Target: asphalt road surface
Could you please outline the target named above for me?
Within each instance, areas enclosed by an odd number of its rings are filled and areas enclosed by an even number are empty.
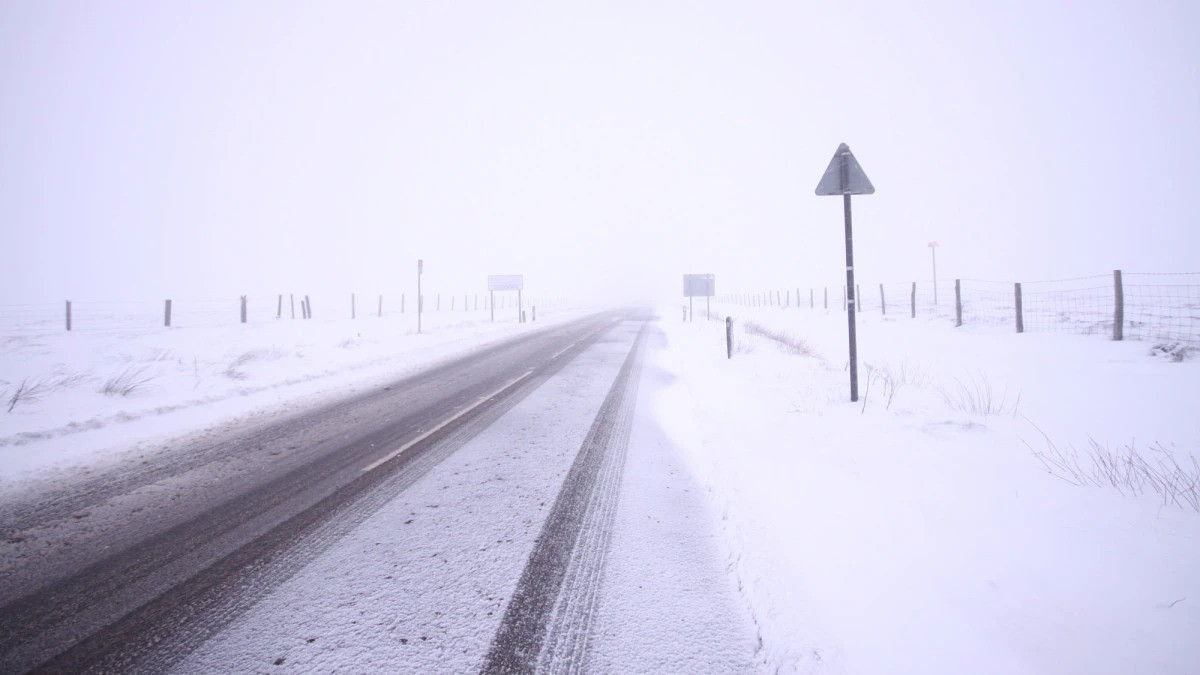
[[[57,490],[0,507],[0,672],[137,672],[246,670],[245,654],[266,650],[252,670],[271,667],[508,672],[576,672],[587,669],[588,642],[605,595],[601,591],[640,382],[649,315],[628,312],[601,314],[513,339],[358,396],[264,422],[196,434],[140,458],[80,476]],[[370,636],[349,656],[321,642],[324,656],[269,656],[289,620],[307,635],[343,607],[363,595],[357,617],[380,611],[389,618],[354,634]],[[403,537],[382,561],[402,571],[379,576],[357,592],[385,535],[365,535],[382,516],[387,534],[403,524]],[[420,632],[384,645],[384,636],[398,629]],[[399,590],[381,596],[380,578],[396,583]],[[374,537],[372,551],[361,550],[363,536]],[[478,598],[455,600],[468,586]],[[321,580],[309,579],[324,565],[329,569]]]

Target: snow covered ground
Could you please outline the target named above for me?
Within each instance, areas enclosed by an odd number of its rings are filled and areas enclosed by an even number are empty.
[[[499,312],[494,324],[486,312],[426,312],[418,335],[413,313],[351,319],[267,320],[246,324],[155,327],[65,332],[59,327],[0,335],[0,494],[30,480],[53,480],[79,468],[104,465],[135,444],[172,436],[236,418],[303,409],[331,396],[346,395],[513,336],[568,321],[587,313],[587,309],[561,307],[539,310],[536,322],[516,323],[515,312]]]
[[[1190,673],[1200,666],[1200,510],[1197,504],[1200,446],[1200,362],[1155,356],[1154,344],[1061,334],[1015,334],[1003,328],[955,328],[946,320],[859,316],[860,402],[848,402],[844,312],[713,306],[735,315],[735,354],[726,360],[723,322],[680,323],[676,311],[662,312],[666,342],[648,349],[642,393],[608,572],[613,584],[643,575],[668,602],[642,602],[607,585],[596,627],[600,635],[638,637],[637,662],[651,669],[686,663],[655,644],[684,654],[706,630],[692,622],[680,630],[640,630],[673,608],[699,618],[705,592],[723,584],[708,565],[677,566],[683,558],[726,557],[729,587],[739,589],[741,609],[724,601],[722,616],[748,611],[751,632],[736,635],[732,662],[748,657],[748,635],[757,634],[756,662],[770,672],[936,672]],[[19,398],[0,418],[0,496],[111,462],[132,446],[230,419],[293,410],[584,312],[564,309],[526,325],[431,313],[422,336],[405,320],[309,321],[96,334],[51,332],[3,338],[0,383],[5,409],[21,382],[45,385],[38,396]],[[376,600],[398,555],[422,556],[428,551],[377,546],[397,523],[429,510],[445,484],[430,484],[389,505],[255,609],[239,625],[271,636],[229,631],[187,663],[202,670],[235,652],[263,663],[282,657],[294,667],[328,665],[330,640],[350,650],[367,643],[374,656],[421,653],[430,665],[467,654],[416,634],[372,647],[365,636],[400,626]],[[523,559],[520,546],[471,554],[498,538],[484,519],[465,541],[450,574],[472,574],[495,561],[510,581]],[[523,403],[559,452],[574,451],[585,415],[561,415],[549,390]],[[485,435],[443,467],[456,485],[486,485]],[[457,626],[479,648],[503,607],[500,595],[483,593]],[[343,578],[350,557],[362,564],[364,585],[350,587],[353,605],[324,605],[311,591]],[[585,397],[560,404],[595,407],[595,381],[581,375],[555,385]],[[596,664],[630,663],[611,640],[596,647]],[[473,528],[472,523],[416,519],[404,528]],[[537,525],[523,515],[503,531],[529,540]],[[126,372],[137,385],[124,395],[100,390]],[[545,502],[568,458],[532,494]],[[317,615],[338,620],[314,642],[309,632]],[[674,574],[667,566],[669,535],[680,537]]]
[[[680,323],[677,309],[662,312],[669,345],[653,358],[677,379],[653,401],[660,419],[721,515],[733,570],[762,636],[768,669],[786,672],[1054,673],[1193,673],[1200,669],[1200,520],[1196,501],[1200,437],[1200,363],[1152,356],[1153,344],[1058,334],[1017,334],[1001,329],[957,329],[944,320],[859,316],[860,402],[849,403],[845,315],[842,311],[723,308],[736,318],[735,354],[726,360],[723,321]],[[1112,461],[1110,472],[1098,470],[1095,460]]]

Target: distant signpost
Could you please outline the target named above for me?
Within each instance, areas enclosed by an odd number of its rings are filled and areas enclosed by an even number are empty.
[[[837,150],[815,190],[816,195],[823,196],[842,195],[844,208],[846,268],[847,280],[847,308],[849,335],[849,361],[851,396],[852,403],[858,399],[856,328],[856,305],[853,260],[851,207],[851,195],[873,194],[875,189],[847,145],[842,142]]]
[[[715,294],[715,275],[711,274],[684,274],[684,296],[689,299],[689,322],[692,318],[692,298],[697,297],[706,297],[706,319],[710,318],[709,314],[710,300]]]
[[[933,296],[935,307],[938,303],[937,275],[936,272],[936,249],[940,244],[936,241],[931,241],[927,244],[931,251],[932,263],[932,268]]]
[[[495,321],[495,308],[494,293],[497,291],[516,291],[518,296],[518,322],[523,322],[523,305],[522,301],[523,281],[523,275],[515,274],[517,275],[488,275],[488,287],[490,295],[491,320]]]

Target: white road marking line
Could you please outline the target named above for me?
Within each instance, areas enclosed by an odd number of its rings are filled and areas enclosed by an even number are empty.
[[[579,340],[572,343],[566,347],[561,350],[557,352],[552,356],[550,360],[555,360],[564,353],[579,344],[583,340]]]
[[[361,472],[366,473],[384,464],[412,447],[425,440],[435,433],[473,410],[488,400],[495,397],[530,376],[534,371],[531,370],[516,378],[490,394],[480,398],[472,405],[464,409],[397,449],[363,468]]]
[[[599,329],[593,333],[577,340],[566,347],[560,350],[550,357],[550,360],[555,360],[560,356],[584,341],[593,337],[609,329],[613,325],[620,323],[621,319],[616,319],[610,326]]]

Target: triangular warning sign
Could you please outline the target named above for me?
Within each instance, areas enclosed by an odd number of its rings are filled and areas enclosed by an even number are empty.
[[[815,191],[817,196],[872,194],[876,191],[847,145],[841,143],[819,183]]]

